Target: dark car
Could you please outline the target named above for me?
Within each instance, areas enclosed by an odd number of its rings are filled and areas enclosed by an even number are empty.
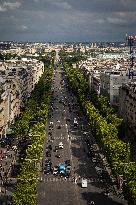
[[[55,146],[54,152],[57,152],[59,150],[59,146]]]
[[[50,132],[47,133],[49,134],[47,135],[52,136],[52,133]]]
[[[69,122],[70,122],[70,118],[67,118],[66,121]]]
[[[91,153],[93,152],[89,151],[88,150],[87,155],[89,158],[94,156],[91,155],[93,154]]]
[[[55,137],[51,136],[51,140],[54,140],[54,138]]]
[[[51,152],[49,151],[47,151],[46,154],[47,157],[51,157]]]
[[[52,150],[52,146],[50,145],[49,144],[48,149]]]
[[[66,160],[65,162],[66,166],[70,166],[71,165],[70,160]]]
[[[45,165],[51,165],[52,163],[50,159],[46,159],[48,160],[45,160]]]
[[[52,171],[51,165],[45,165],[44,170],[44,174],[50,174]]]
[[[60,126],[59,124],[58,129],[61,129],[61,125]]]
[[[60,158],[61,156],[58,152],[55,156],[55,157]]]
[[[66,167],[66,177],[69,177],[71,173],[71,171],[70,167]]]

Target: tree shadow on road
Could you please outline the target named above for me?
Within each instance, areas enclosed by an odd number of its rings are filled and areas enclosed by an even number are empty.
[[[94,201],[95,205],[123,205],[125,204],[118,201],[118,200],[114,198],[114,199],[110,197],[105,196],[104,193],[92,192],[94,193],[90,192],[83,192],[82,194],[82,198],[86,201],[88,205],[90,204],[90,201]]]
[[[80,176],[80,178],[87,178],[92,185],[99,188],[103,189],[107,189],[107,183],[109,187],[108,188],[110,189],[112,184],[108,177],[99,178],[101,177],[99,176],[98,175],[96,171],[95,166],[99,166],[99,163],[98,165],[94,163],[91,162],[91,158],[88,158],[85,152],[83,157],[83,154],[82,156],[81,148],[75,147],[71,147],[71,151],[73,156],[77,158],[79,162],[78,164],[79,164],[78,168],[74,169],[74,172],[76,176]]]

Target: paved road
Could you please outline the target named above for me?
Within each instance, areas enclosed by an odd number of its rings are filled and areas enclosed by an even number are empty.
[[[109,178],[101,180],[96,171],[95,166],[99,167],[104,168],[103,162],[100,156],[100,151],[91,133],[91,131],[75,97],[71,90],[68,88],[67,83],[63,70],[59,64],[54,73],[54,78],[52,88],[52,93],[48,124],[47,129],[47,134],[50,132],[52,136],[48,135],[45,141],[44,147],[43,160],[43,165],[44,167],[44,162],[47,158],[46,156],[47,146],[51,144],[53,148],[51,156],[51,159],[53,167],[63,162],[70,158],[72,167],[71,170],[71,176],[67,179],[55,176],[53,174],[45,175],[42,171],[40,175],[41,180],[38,184],[38,188],[37,205],[87,205],[92,200],[98,205],[127,205],[127,202],[123,200],[121,196],[117,196],[115,192],[112,184]],[[86,142],[88,138],[94,148],[96,162],[92,162],[91,158],[88,155],[88,148]],[[56,153],[53,151],[55,146],[59,144],[59,142],[63,142],[65,148],[60,151],[61,158],[55,158]],[[81,180],[82,176],[88,180],[88,188],[81,188]],[[73,123],[75,116],[78,120],[78,127],[74,129]],[[106,197],[103,192],[108,189],[110,193],[110,197]],[[73,182],[73,177],[77,178],[77,183]],[[50,122],[53,122],[53,128],[50,128]],[[58,129],[59,124],[61,124],[61,128]],[[51,141],[51,136],[55,138]]]

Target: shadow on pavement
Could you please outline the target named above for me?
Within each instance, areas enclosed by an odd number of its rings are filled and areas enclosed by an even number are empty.
[[[115,199],[105,196],[104,193],[100,193],[96,192],[92,193],[93,192],[84,192],[82,193],[82,197],[85,201],[86,199],[87,204],[89,205],[90,203],[90,201],[94,201],[95,205],[124,205],[124,203],[121,203],[119,202]]]
[[[86,179],[90,180],[91,184],[96,187],[103,189],[106,188],[107,190],[107,188],[111,189],[112,185],[112,183],[109,178],[108,175],[104,175],[103,177],[98,176],[97,172],[96,174],[95,166],[97,166],[101,167],[99,163],[93,163],[91,162],[91,158],[88,158],[86,153],[83,154],[86,156],[83,156],[81,152],[81,148],[73,147],[71,147],[71,151],[73,156],[77,158],[78,158],[79,165],[78,169],[75,169],[74,172],[76,176],[80,176],[80,178],[88,178]]]

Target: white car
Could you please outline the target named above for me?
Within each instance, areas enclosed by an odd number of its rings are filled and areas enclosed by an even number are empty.
[[[63,149],[63,143],[61,141],[59,144],[59,149]]]
[[[87,188],[87,179],[83,178],[82,177],[81,186],[83,188]]]
[[[53,171],[53,175],[57,175],[58,173],[58,167],[54,167]]]

